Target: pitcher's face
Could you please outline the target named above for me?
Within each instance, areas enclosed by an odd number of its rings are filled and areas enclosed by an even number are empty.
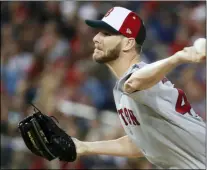
[[[106,63],[117,59],[119,56],[121,50],[121,46],[122,36],[118,35],[114,35],[109,33],[105,31],[100,31],[93,39],[93,41],[95,45],[94,53],[93,54],[93,58],[96,62],[101,63]]]

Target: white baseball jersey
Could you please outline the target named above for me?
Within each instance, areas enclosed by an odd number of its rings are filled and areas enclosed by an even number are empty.
[[[128,94],[122,91],[124,83],[131,74],[147,64],[140,62],[140,63],[133,65],[122,77],[116,84],[113,91],[116,105],[120,120],[126,133],[138,147],[149,161],[161,168],[176,168],[205,169],[205,123],[194,111],[191,107],[183,91],[175,88],[173,84],[165,78],[152,87],[148,89]]]

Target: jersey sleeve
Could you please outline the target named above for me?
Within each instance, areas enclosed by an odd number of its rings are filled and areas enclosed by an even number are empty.
[[[187,98],[184,92],[180,89],[175,88],[173,84],[165,78],[152,87],[148,89],[140,91],[137,91],[128,95],[130,97],[137,102],[147,106],[149,107],[157,113],[165,117],[173,117],[177,116],[182,117],[190,117],[195,119],[201,122],[203,121],[201,117],[197,115],[193,108],[191,106],[187,99]]]
[[[151,108],[157,112],[162,113],[162,112],[166,113],[172,110],[175,110],[175,108],[178,96],[178,91],[171,82],[167,80],[167,81],[165,80],[166,78],[156,84],[152,87],[148,89],[134,92],[128,95],[137,102],[138,102]]]
[[[156,84],[150,88],[143,90],[140,91],[136,91],[127,95],[130,97],[134,100],[139,103],[147,106],[159,113],[163,113],[165,114],[168,112],[172,112],[170,111],[175,110],[175,107],[178,96],[178,92],[176,88],[174,88],[174,85],[165,77]],[[145,67],[147,64],[143,62],[136,64],[136,66],[133,71],[132,69],[132,74],[137,71],[143,67]]]

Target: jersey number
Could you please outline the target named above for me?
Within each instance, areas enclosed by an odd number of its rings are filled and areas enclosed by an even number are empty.
[[[185,94],[181,89],[177,89],[178,91],[178,97],[175,109],[176,109],[177,112],[184,115],[184,114],[189,113],[191,116],[190,109],[191,111],[191,106],[189,102],[188,103],[187,98]]]

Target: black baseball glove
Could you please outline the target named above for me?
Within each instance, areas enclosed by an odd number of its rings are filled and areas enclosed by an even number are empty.
[[[27,117],[19,123],[18,127],[21,133],[23,139],[26,145],[29,149],[33,153],[46,159],[50,161],[57,158],[61,161],[71,162],[75,161],[77,156],[76,149],[75,145],[71,137],[65,133],[66,132],[59,127],[58,127],[54,120],[50,117],[44,114],[38,109],[33,105],[36,109],[34,114]]]

